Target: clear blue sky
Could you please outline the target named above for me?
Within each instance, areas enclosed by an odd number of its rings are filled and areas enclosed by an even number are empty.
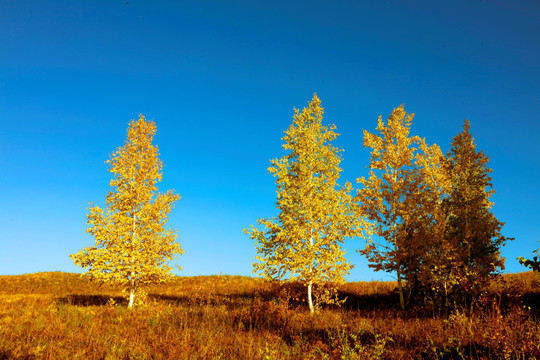
[[[540,173],[540,3],[533,1],[155,1],[77,1],[0,1],[0,274],[16,274],[42,271],[82,271],[72,263],[68,255],[92,244],[93,239],[85,233],[88,202],[104,205],[110,177],[105,163],[110,153],[125,142],[127,123],[141,113],[157,122],[158,133],[155,139],[165,166],[161,192],[173,187],[182,197],[170,216],[169,225],[177,229],[185,254],[177,260],[183,275],[214,274],[250,274],[255,254],[253,242],[241,231],[259,218],[276,215],[274,178],[266,172],[270,158],[283,156],[281,136],[292,120],[293,107],[302,108],[316,91],[326,109],[325,123],[335,123],[341,136],[333,143],[343,149],[343,180],[353,181],[366,173],[370,150],[362,148],[362,129],[374,131],[378,115],[388,116],[393,108],[403,103],[407,111],[416,113],[412,132],[440,145],[446,153],[453,136],[461,131],[464,118],[468,118],[479,148],[489,155],[496,192],[494,213],[505,224],[503,234],[517,238],[503,249],[509,272],[524,271],[515,259],[519,255],[530,255],[540,239],[539,183]],[[364,240],[353,239],[346,242],[347,256],[356,266],[348,280],[391,279],[386,273],[373,273],[356,250],[364,246]]]

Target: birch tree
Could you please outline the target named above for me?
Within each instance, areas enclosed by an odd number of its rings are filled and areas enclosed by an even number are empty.
[[[308,106],[301,111],[295,109],[293,122],[285,132],[283,148],[289,153],[280,159],[271,160],[271,165],[268,170],[276,179],[278,217],[258,219],[258,224],[262,225],[262,229],[253,226],[245,231],[255,241],[258,255],[254,264],[254,272],[263,274],[267,279],[286,279],[302,281],[307,286],[307,299],[311,315],[316,305],[313,298],[319,303],[332,303],[338,285],[344,282],[344,276],[353,266],[345,259],[342,247],[345,238],[363,234],[366,227],[364,220],[356,216],[351,194],[352,186],[348,182],[341,186],[337,183],[340,176],[341,150],[330,144],[337,136],[334,125],[326,126],[322,124],[324,110],[318,97],[314,95]]]
[[[416,207],[412,215],[415,238],[406,242],[405,246],[420,249],[417,253],[418,270],[414,277],[407,277],[408,286],[413,287],[417,295],[424,300],[429,299],[438,305],[448,305],[448,299],[453,287],[457,285],[458,281],[453,275],[450,270],[456,263],[455,253],[451,245],[446,241],[447,217],[443,205],[449,194],[450,188],[450,177],[447,171],[447,161],[440,148],[435,144],[428,146],[423,138],[421,140],[419,150],[415,158],[415,166],[420,179],[414,198]]]
[[[75,264],[87,270],[85,275],[98,282],[117,284],[125,287],[129,293],[129,308],[133,307],[136,295],[140,293],[141,287],[149,283],[162,282],[173,276],[168,262],[184,251],[176,241],[177,235],[174,230],[166,228],[167,217],[178,197],[171,189],[165,193],[157,193],[157,183],[162,180],[162,163],[158,156],[158,148],[151,143],[157,130],[155,123],[147,120],[141,115],[138,120],[132,120],[129,125],[126,143],[114,152],[106,162],[113,177],[110,183],[111,190],[106,197],[106,209],[91,204],[87,216],[88,232],[95,238],[95,245],[86,248],[70,256]]]
[[[407,300],[411,295],[412,288],[423,270],[425,255],[436,239],[444,235],[444,226],[438,226],[442,213],[438,209],[447,185],[440,171],[444,160],[442,153],[437,145],[428,146],[423,139],[417,136],[410,136],[410,127],[415,114],[408,114],[401,105],[393,110],[385,123],[380,116],[376,129],[379,135],[364,130],[364,147],[372,148],[371,155],[369,176],[357,179],[361,186],[356,195],[355,199],[359,204],[360,215],[364,215],[375,224],[375,233],[380,240],[369,240],[365,249],[359,251],[367,257],[371,267],[378,271],[396,272],[401,309],[405,308]],[[405,296],[405,280],[409,295]]]

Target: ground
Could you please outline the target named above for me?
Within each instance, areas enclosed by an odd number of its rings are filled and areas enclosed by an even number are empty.
[[[322,308],[312,317],[303,298],[305,288],[299,284],[280,285],[257,278],[233,276],[176,277],[170,283],[149,287],[144,302],[134,309],[129,309],[120,289],[91,282],[77,274],[53,272],[0,277],[0,359],[353,359],[540,359],[540,285],[537,274],[530,272],[506,275],[487,290],[484,300],[473,314],[458,311],[442,312],[416,308],[403,311],[398,309],[398,300],[393,282],[358,282],[345,284],[339,291],[348,300],[342,306]]]

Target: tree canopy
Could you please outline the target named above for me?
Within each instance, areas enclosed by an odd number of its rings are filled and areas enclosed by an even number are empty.
[[[156,131],[155,123],[147,120],[141,115],[138,120],[132,120],[129,125],[126,143],[113,152],[108,161],[110,173],[114,176],[110,182],[111,191],[106,195],[106,209],[91,204],[87,220],[89,226],[87,230],[95,239],[95,245],[86,248],[70,256],[75,264],[87,270],[85,275],[100,282],[119,284],[126,287],[130,294],[129,307],[133,306],[135,296],[145,284],[164,281],[171,277],[171,268],[167,263],[184,251],[176,241],[177,235],[174,230],[166,228],[167,217],[179,195],[170,190],[163,194],[157,192],[157,184],[162,178],[162,163],[158,156],[158,148],[151,143]]]
[[[264,274],[267,278],[280,279],[300,280],[307,286],[310,311],[314,312],[312,291],[319,302],[331,302],[337,285],[344,282],[344,276],[353,266],[344,258],[344,251],[341,246],[345,238],[362,235],[367,226],[362,218],[357,217],[351,195],[352,185],[346,182],[342,187],[337,182],[341,174],[339,149],[330,144],[337,136],[334,125],[326,126],[322,124],[324,110],[318,97],[314,95],[308,106],[301,111],[295,109],[293,122],[285,132],[283,148],[289,153],[280,159],[271,160],[271,165],[268,170],[276,179],[278,217],[259,219],[258,223],[263,229],[252,227],[246,231],[256,243],[258,256],[253,271]]]

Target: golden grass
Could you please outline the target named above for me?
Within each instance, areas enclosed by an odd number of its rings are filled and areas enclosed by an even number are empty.
[[[449,315],[412,311],[400,311],[396,306],[395,284],[390,282],[362,282],[345,284],[339,291],[349,298],[342,308],[328,307],[311,317],[303,300],[303,288],[296,283],[282,287],[256,278],[233,276],[178,277],[169,283],[149,288],[145,304],[133,310],[128,310],[120,290],[111,287],[95,285],[76,274],[55,272],[0,277],[0,359],[462,359],[540,359],[540,288],[537,277],[531,272],[505,275],[500,282],[492,285],[480,304],[482,308],[472,315],[456,312]]]

